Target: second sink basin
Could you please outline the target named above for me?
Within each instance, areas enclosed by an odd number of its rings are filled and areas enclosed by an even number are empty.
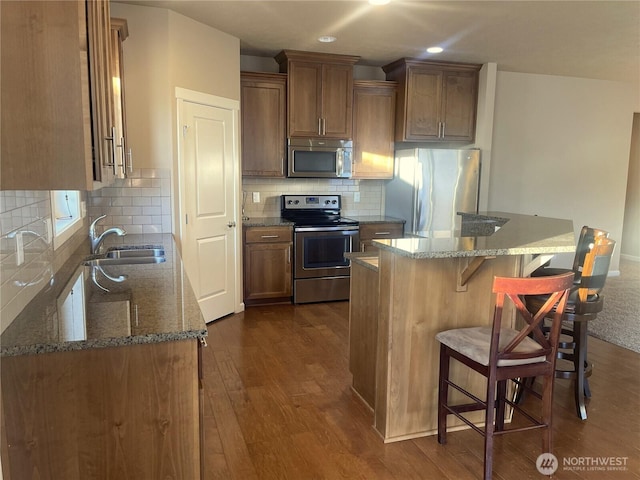
[[[151,248],[132,248],[120,249],[120,248],[108,251],[105,255],[106,258],[116,259],[117,258],[124,258],[147,257],[164,257],[165,253],[164,249],[161,247],[153,247]]]
[[[89,266],[103,266],[137,264],[152,264],[161,263],[166,261],[164,248],[161,246],[154,245],[152,246],[128,246],[116,247],[108,251],[104,254],[100,256],[91,256],[84,260],[84,265]]]

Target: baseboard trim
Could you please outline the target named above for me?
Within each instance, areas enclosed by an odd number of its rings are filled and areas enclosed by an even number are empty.
[[[635,262],[640,262],[640,257],[627,254],[620,254],[620,258],[624,260]]]

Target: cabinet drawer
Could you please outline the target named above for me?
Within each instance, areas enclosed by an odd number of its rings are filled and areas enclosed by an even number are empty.
[[[292,229],[289,227],[250,227],[245,229],[245,239],[246,243],[262,243],[285,242],[292,242]]]
[[[397,238],[403,236],[403,223],[379,223],[377,224],[368,224],[360,225],[360,241],[384,238]]]

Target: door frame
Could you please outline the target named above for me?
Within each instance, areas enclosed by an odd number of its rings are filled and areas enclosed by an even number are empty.
[[[231,111],[233,119],[233,190],[234,194],[233,217],[237,229],[236,234],[234,262],[235,268],[234,305],[234,313],[244,312],[243,291],[242,246],[242,220],[240,216],[241,194],[242,190],[241,181],[241,172],[239,148],[240,140],[239,110],[240,106],[240,101],[178,87],[175,87],[176,109],[176,115],[175,132],[177,149],[174,168],[177,173],[174,183],[175,198],[174,209],[177,214],[174,221],[174,230],[179,238],[177,243],[182,256],[182,243],[183,233],[181,220],[185,214],[183,201],[184,189],[182,184],[184,177],[183,151],[182,120],[183,104],[186,102],[195,103]]]

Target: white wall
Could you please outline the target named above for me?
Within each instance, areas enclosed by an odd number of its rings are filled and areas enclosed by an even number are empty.
[[[573,220],[576,234],[584,224],[608,230],[613,239],[621,241],[633,111],[638,104],[637,93],[631,84],[553,76],[498,72],[497,80],[489,198],[489,209],[569,219]],[[573,255],[567,254],[556,260],[555,265],[570,266]],[[610,269],[616,271],[619,267],[619,248],[617,248]]]
[[[129,145],[133,151],[135,168],[157,169],[168,168],[171,172],[174,219],[177,208],[177,121],[177,103],[174,89],[178,87],[240,101],[240,62],[239,39],[166,9],[117,3],[111,3],[111,16],[127,19],[130,35],[123,45],[125,97]],[[171,230],[176,233],[175,224]]]

